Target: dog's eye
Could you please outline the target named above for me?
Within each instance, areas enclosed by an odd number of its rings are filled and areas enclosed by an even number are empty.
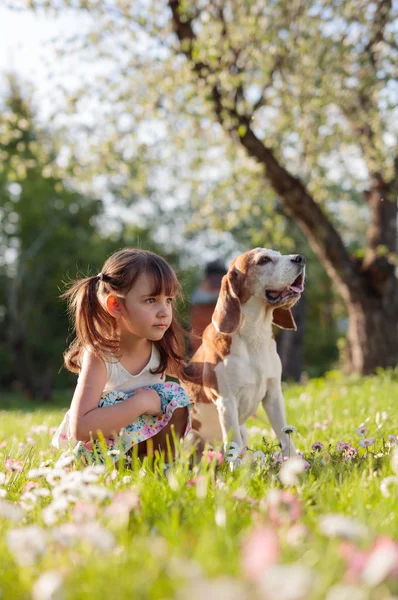
[[[259,259],[257,264],[260,265],[262,265],[273,261],[270,260],[272,259],[267,256],[264,256]]]

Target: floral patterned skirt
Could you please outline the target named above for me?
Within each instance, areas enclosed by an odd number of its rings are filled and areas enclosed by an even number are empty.
[[[156,417],[144,414],[140,416],[132,423],[121,430],[119,436],[111,436],[101,440],[75,442],[72,452],[75,457],[84,464],[89,464],[97,462],[104,463],[106,459],[105,454],[115,463],[125,455],[134,445],[144,441],[156,435],[169,423],[175,410],[179,408],[188,407],[187,425],[184,436],[191,430],[191,411],[193,404],[185,390],[175,382],[167,382],[144,387],[144,389],[153,389],[158,393],[161,403],[162,415]],[[69,416],[67,413],[63,422],[55,434],[53,440],[53,445],[59,448],[63,446],[71,446],[72,440],[69,431]],[[98,407],[112,406],[124,401],[129,397],[134,396],[134,392],[130,393],[116,391],[104,392],[99,403]]]

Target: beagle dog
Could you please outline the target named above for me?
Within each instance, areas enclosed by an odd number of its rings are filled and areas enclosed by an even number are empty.
[[[202,343],[186,368],[188,382],[185,386],[195,403],[193,427],[202,442],[223,441],[225,446],[232,440],[240,448],[247,447],[248,437],[245,425],[247,418],[255,413],[261,402],[279,441],[284,455],[296,453],[294,446],[284,431],[286,424],[284,401],[281,386],[281,364],[272,330],[272,323],[282,328],[296,330],[296,325],[290,309],[298,300],[304,289],[305,271],[305,258],[301,255],[282,255],[278,252],[264,248],[255,248],[234,259],[222,281],[220,292],[211,322],[203,333]]]

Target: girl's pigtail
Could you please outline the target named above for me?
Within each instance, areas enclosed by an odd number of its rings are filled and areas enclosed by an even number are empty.
[[[90,349],[97,354],[107,351],[112,352],[117,349],[114,320],[104,308],[99,298],[97,288],[100,278],[97,276],[84,278],[75,282],[61,297],[67,300],[69,312],[76,332],[76,337],[64,355],[65,367],[74,373],[80,371],[82,354],[86,349]]]

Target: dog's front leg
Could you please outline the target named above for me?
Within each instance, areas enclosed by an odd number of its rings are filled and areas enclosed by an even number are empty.
[[[289,456],[296,455],[296,449],[288,434],[283,431],[286,426],[286,422],[285,405],[281,385],[279,379],[274,378],[267,381],[267,392],[265,397],[262,402],[264,408],[266,412],[272,427],[281,445],[283,456]]]
[[[229,441],[235,442],[238,446],[240,450],[243,446],[243,445],[239,421],[237,405],[235,399],[220,397],[217,398],[216,403],[223,440],[224,448],[226,448]]]

